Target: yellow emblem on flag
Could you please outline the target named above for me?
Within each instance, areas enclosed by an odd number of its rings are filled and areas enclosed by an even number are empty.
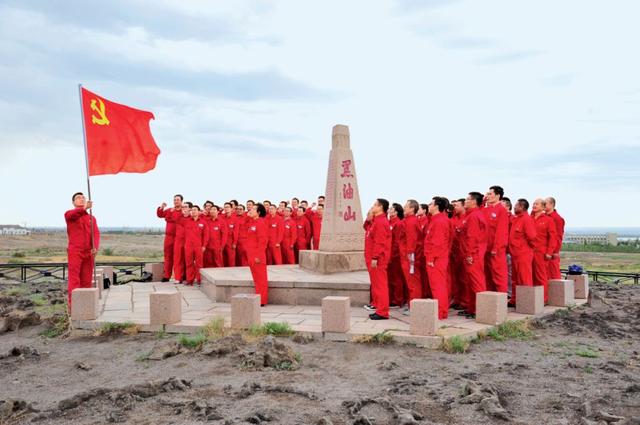
[[[105,110],[105,105],[101,99],[95,100],[97,99],[91,99],[90,108],[97,113],[99,118],[92,114],[92,123],[100,125],[109,125],[110,123],[109,119],[106,117]],[[97,102],[99,102],[99,106],[98,108]]]

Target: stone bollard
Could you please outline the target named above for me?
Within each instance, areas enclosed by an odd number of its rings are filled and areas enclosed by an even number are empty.
[[[574,291],[574,280],[568,280],[554,279],[548,281],[548,301],[549,305],[554,306],[564,307],[575,304]]]
[[[516,304],[516,313],[532,315],[541,315],[544,311],[544,286],[524,286],[518,285],[516,291],[517,295]]]
[[[573,280],[574,284],[574,298],[583,299],[587,299],[589,294],[589,283],[588,274],[582,274],[580,275],[567,275],[567,280]]]
[[[150,293],[150,325],[162,325],[178,323],[182,320],[182,299],[180,293],[176,291],[159,291]]]
[[[238,294],[231,297],[231,327],[234,329],[247,329],[253,326],[258,326],[261,324],[260,303],[261,298],[259,294]]]
[[[346,333],[350,328],[350,298],[342,296],[327,296],[322,299],[322,312],[321,316],[322,324],[321,328],[322,332]]]
[[[434,299],[415,299],[410,302],[410,335],[428,336],[435,335],[438,328],[438,301]]]
[[[152,281],[155,282],[159,282],[162,280],[164,272],[164,267],[163,263],[147,263],[146,265],[145,263],[144,271],[152,274]]]
[[[71,320],[95,320],[98,316],[99,307],[98,296],[98,288],[77,288],[72,291],[72,299]]]
[[[479,323],[493,325],[498,325],[506,321],[507,315],[507,293],[488,291],[476,293],[476,322]]]

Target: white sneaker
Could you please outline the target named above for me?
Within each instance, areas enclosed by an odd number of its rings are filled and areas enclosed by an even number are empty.
[[[376,307],[370,304],[364,306],[364,309],[368,311],[376,311]]]

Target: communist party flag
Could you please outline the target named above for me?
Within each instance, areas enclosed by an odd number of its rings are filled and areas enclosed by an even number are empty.
[[[149,121],[155,117],[151,112],[136,109],[110,101],[81,87],[81,101],[82,105],[86,138],[88,163],[90,176],[109,174],[115,174],[123,172],[134,173],[145,173],[155,168],[157,157],[160,151],[154,140],[149,127]]]

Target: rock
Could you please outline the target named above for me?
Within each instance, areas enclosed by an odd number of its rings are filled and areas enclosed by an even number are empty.
[[[398,415],[396,419],[396,424],[399,425],[417,425],[420,423],[414,419],[413,415],[410,414],[405,412]]]
[[[37,349],[27,346],[16,346],[9,350],[6,354],[0,355],[0,359],[12,357],[18,357],[22,359],[27,358],[36,358],[40,357],[40,353]]]
[[[395,362],[390,360],[386,360],[380,364],[379,367],[380,370],[387,370],[387,371],[395,369],[399,367],[399,365]]]
[[[86,364],[82,362],[79,362],[75,364],[75,368],[82,370],[83,370],[87,371],[92,369],[92,366]]]
[[[292,338],[293,341],[300,344],[306,344],[310,343],[314,341],[314,337],[311,335],[296,333]]]
[[[0,319],[0,334],[9,331],[14,331],[27,326],[37,325],[41,323],[41,319],[38,313],[34,311],[26,311],[17,309],[9,312],[7,315]]]
[[[275,337],[269,335],[255,348],[248,349],[240,353],[241,368],[251,370],[256,370],[264,368],[273,368],[279,370],[297,370],[300,366],[298,359],[298,355],[287,345],[283,342],[277,341]]]
[[[325,417],[320,418],[316,423],[316,425],[334,425],[333,421],[328,417],[325,416]]]
[[[603,411],[599,411],[597,415],[598,419],[600,419],[606,421],[607,423],[623,421],[625,417],[613,415]]]
[[[148,357],[149,360],[163,360],[167,358],[175,356],[181,353],[183,349],[181,345],[176,342],[172,342],[164,345],[154,347]]]
[[[8,399],[6,400],[0,400],[0,423],[4,423],[13,417],[26,413],[33,412],[37,412],[37,410],[32,407],[31,404],[23,400],[15,399]]]
[[[246,345],[245,341],[242,339],[241,335],[236,334],[227,336],[208,343],[204,345],[201,351],[202,355],[213,356],[222,356],[239,351],[240,347]]]

